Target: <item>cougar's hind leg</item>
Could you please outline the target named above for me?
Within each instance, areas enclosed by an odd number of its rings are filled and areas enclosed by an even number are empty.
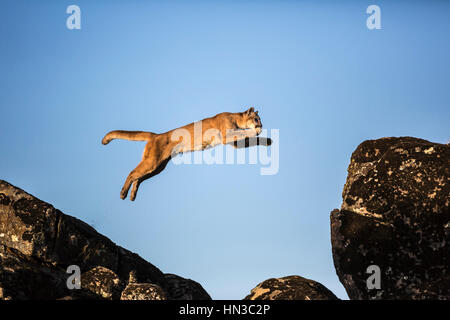
[[[131,191],[130,196],[130,200],[133,201],[135,200],[137,192],[139,188],[139,186],[142,181],[141,179],[137,179],[137,180],[133,182]]]
[[[120,197],[121,199],[125,199],[127,197],[128,191],[130,187],[132,182],[137,178],[135,178],[136,176],[134,169],[133,171],[131,171],[126,180],[123,187],[122,188],[120,193]]]
[[[159,146],[158,141],[149,141],[144,149],[143,158],[141,162],[129,175],[122,189],[121,194],[121,198],[124,199],[126,198],[128,191],[133,183],[133,187],[130,196],[130,200],[134,201],[141,182],[158,174],[164,169],[171,158],[171,151],[170,146],[166,146],[161,152]]]
[[[137,192],[141,183],[145,180],[149,179],[163,171],[167,165],[171,158],[170,157],[160,161],[150,168],[153,168],[148,170],[147,170],[144,175],[141,176],[133,182],[133,186],[130,195],[130,200],[133,201],[136,199]]]
[[[127,196],[129,189],[132,186],[130,185],[144,175],[147,170],[148,172],[149,166],[146,162],[142,161],[135,169],[131,171],[127,178],[121,191],[120,194],[121,199],[125,199]]]

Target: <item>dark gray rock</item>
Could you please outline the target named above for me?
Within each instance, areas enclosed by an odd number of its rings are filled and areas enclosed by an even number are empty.
[[[26,300],[30,299],[37,300],[51,300],[69,296],[74,299],[99,299],[100,297],[93,294],[84,288],[77,290],[69,290],[66,285],[68,274],[62,269],[53,265],[25,255],[15,249],[0,244],[0,300]]]
[[[337,297],[323,285],[315,281],[298,276],[288,276],[286,277],[268,279],[259,284],[253,289],[252,289],[250,294],[243,299],[247,300],[337,300]]]
[[[421,139],[406,137],[365,141],[353,152],[348,170],[348,176],[343,192],[343,202],[340,210],[334,210],[331,214],[331,237],[333,256],[337,274],[346,289],[350,299],[450,299],[450,212],[449,208],[450,196],[449,182],[450,178],[450,145],[434,143]],[[365,273],[370,265],[379,265],[381,276],[380,289],[374,288],[368,289],[366,281],[371,274]]]
[[[100,234],[87,224],[73,217],[64,214],[49,204],[34,197],[0,179],[0,299],[120,299],[122,292],[129,283],[130,274],[133,274],[133,284],[150,284],[161,289],[166,299],[177,299],[170,293],[176,293],[178,289],[177,283],[169,279],[157,268],[134,253],[114,244],[111,240]],[[67,278],[71,275],[65,272],[70,265],[80,266],[82,289],[69,290],[66,284]],[[186,287],[195,288],[196,295],[182,295],[185,300],[191,296],[209,298],[209,296],[197,282],[180,278],[186,283]],[[145,297],[139,285],[138,293],[134,297]],[[133,296],[132,289],[128,287],[126,296]]]
[[[179,300],[211,300],[211,298],[207,292],[203,288],[200,284],[192,280],[183,278],[173,274],[164,274],[165,278],[168,283],[168,292],[170,296],[174,299]]]

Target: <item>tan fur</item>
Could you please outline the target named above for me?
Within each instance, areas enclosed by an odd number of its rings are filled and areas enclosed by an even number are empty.
[[[102,141],[104,145],[108,144],[112,139],[122,139],[136,141],[148,141],[145,147],[142,159],[136,168],[130,172],[121,191],[120,196],[123,200],[126,198],[130,186],[133,185],[129,200],[135,200],[140,183],[146,179],[150,178],[159,173],[164,169],[171,158],[180,153],[202,150],[221,144],[230,144],[237,148],[248,147],[257,144],[270,145],[272,140],[265,138],[250,139],[260,134],[262,126],[258,113],[253,107],[244,112],[238,113],[221,113],[196,123],[192,123],[184,126],[161,134],[139,131],[124,131],[120,130],[112,131],[105,135]],[[185,139],[186,136],[190,136],[190,139]],[[199,128],[201,122],[201,135]]]

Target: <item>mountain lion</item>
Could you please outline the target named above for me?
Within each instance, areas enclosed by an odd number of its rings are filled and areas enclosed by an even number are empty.
[[[180,153],[204,150],[220,144],[227,144],[232,145],[236,148],[242,148],[257,145],[263,145],[268,146],[273,142],[268,138],[262,138],[256,137],[261,133],[262,125],[258,112],[253,107],[241,113],[221,113],[209,118],[204,119],[164,133],[158,134],[150,132],[136,131],[126,131],[118,130],[107,133],[101,143],[105,145],[114,139],[122,139],[136,141],[147,141],[141,161],[135,169],[130,172],[120,193],[121,199],[126,199],[130,186],[133,185],[130,196],[131,201],[135,200],[138,189],[141,182],[158,174],[165,168],[170,159]]]

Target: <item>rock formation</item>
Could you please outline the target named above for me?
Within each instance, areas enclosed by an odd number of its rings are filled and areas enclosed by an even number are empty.
[[[321,284],[315,281],[298,276],[289,276],[285,277],[268,279],[259,284],[253,289],[252,289],[250,294],[243,299],[247,300],[337,300],[337,297],[329,290]]]
[[[194,281],[169,274],[164,274],[157,268],[134,253],[114,244],[111,240],[98,233],[89,225],[56,209],[52,206],[34,197],[0,179],[0,299],[176,299],[211,299],[202,287]],[[81,273],[81,289],[68,289],[66,281],[70,275],[66,271],[70,265],[79,266]]]
[[[350,299],[450,299],[450,221],[449,198],[450,145],[434,143],[416,138],[404,137],[373,140],[362,142],[353,153],[348,170],[348,176],[343,192],[343,202],[340,210],[334,210],[331,214],[331,239],[334,263],[340,280],[346,289]],[[370,265],[379,266],[379,289],[376,285],[376,271],[365,272]],[[367,281],[370,276],[369,287]]]

